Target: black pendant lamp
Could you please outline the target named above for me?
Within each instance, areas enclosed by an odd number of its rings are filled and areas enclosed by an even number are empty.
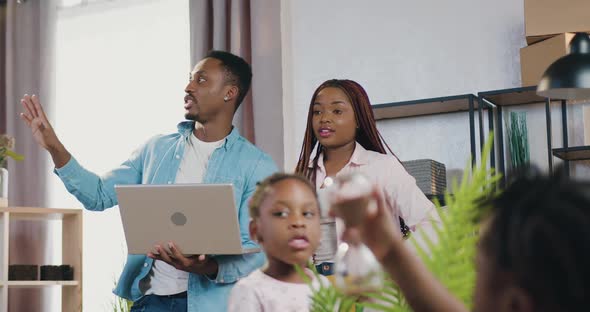
[[[538,85],[537,90],[537,94],[544,97],[554,99],[564,99],[575,100],[590,99],[590,36],[586,33],[576,33],[569,45],[570,49],[570,53],[558,59],[548,67]]]

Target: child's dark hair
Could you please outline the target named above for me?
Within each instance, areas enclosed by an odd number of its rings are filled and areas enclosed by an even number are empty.
[[[378,130],[376,124],[371,104],[368,95],[362,86],[353,80],[341,79],[332,79],[324,82],[316,89],[312,97],[309,108],[305,135],[296,169],[296,172],[305,176],[314,183],[316,182],[316,171],[318,167],[318,159],[323,150],[323,146],[318,144],[314,155],[312,169],[309,166],[312,151],[318,140],[315,136],[312,123],[313,107],[317,96],[323,89],[331,87],[340,89],[345,93],[350,100],[355,115],[355,119],[358,125],[358,129],[355,140],[367,150],[385,154],[389,151],[390,154],[397,158]],[[405,223],[401,217],[399,217],[402,233],[406,237],[410,232],[409,228]]]
[[[590,183],[570,180],[561,174],[551,177],[541,175],[535,170],[529,170],[525,173],[521,173],[497,198],[491,200],[492,216],[488,227],[482,235],[480,243],[483,252],[495,270],[508,273],[517,285],[523,289],[530,295],[536,311],[588,311],[586,296],[590,293]]]
[[[260,217],[260,206],[274,185],[284,180],[291,179],[297,180],[307,186],[311,190],[314,195],[315,200],[317,201],[317,194],[315,188],[306,177],[297,174],[279,173],[275,173],[262,181],[258,183],[257,188],[252,197],[249,203],[249,207],[250,217],[254,219]]]

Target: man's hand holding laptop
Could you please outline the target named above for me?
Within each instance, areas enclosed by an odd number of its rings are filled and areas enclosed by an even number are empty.
[[[218,271],[218,263],[212,258],[205,255],[185,256],[175,243],[169,242],[167,248],[164,246],[157,245],[146,255],[155,260],[160,260],[165,262],[179,270],[201,275],[205,275],[215,277]]]

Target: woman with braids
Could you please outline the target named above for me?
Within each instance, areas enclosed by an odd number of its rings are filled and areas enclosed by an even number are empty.
[[[362,86],[351,80],[341,80],[333,79],[322,83],[313,94],[310,104],[304,140],[295,172],[306,176],[319,189],[323,189],[326,178],[357,171],[364,173],[382,192],[394,224],[401,229],[404,236],[419,227],[439,218],[433,205],[425,196],[417,186],[415,180],[404,168],[377,130],[369,98]],[[334,255],[337,232],[329,229],[335,225],[324,219],[322,223],[323,236],[320,246],[313,259],[321,273],[331,275],[331,261]],[[386,154],[386,147],[390,154]]]
[[[483,211],[489,211],[481,230],[476,263],[477,271],[473,310],[480,312],[532,312],[559,311],[580,312],[589,310],[588,295],[590,291],[590,201],[590,183],[570,180],[562,174],[547,177],[532,171],[517,176],[496,198],[488,199],[481,205]],[[356,227],[346,229],[347,234],[361,237],[402,291],[413,311],[467,311],[466,307],[456,298],[433,276],[419,259],[403,242],[397,229],[388,222],[383,222],[390,214],[377,192],[373,193],[379,204],[374,214],[370,215]]]

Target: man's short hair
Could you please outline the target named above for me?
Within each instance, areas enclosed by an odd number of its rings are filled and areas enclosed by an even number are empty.
[[[206,56],[206,58],[213,58],[219,60],[222,64],[225,70],[226,78],[226,83],[237,86],[238,90],[238,95],[236,101],[236,110],[242,102],[249,90],[252,78],[252,73],[251,66],[242,58],[229,52],[224,51],[212,50]]]

